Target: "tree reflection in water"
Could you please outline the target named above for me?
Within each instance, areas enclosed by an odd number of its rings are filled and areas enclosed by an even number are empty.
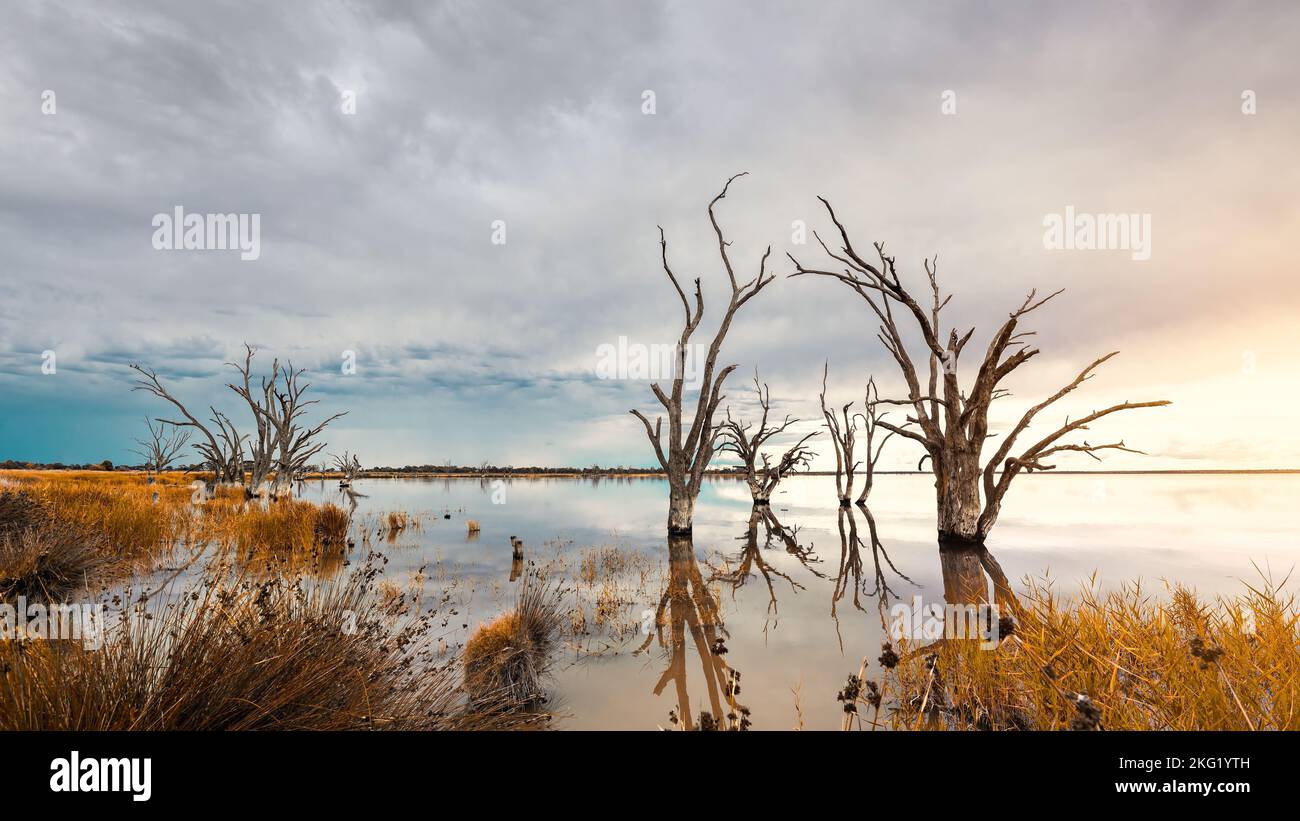
[[[990,581],[992,585],[995,603],[1000,613],[1013,614],[1018,602],[1010,583],[1000,565],[986,547],[939,540],[939,553],[944,589],[945,602],[952,605],[975,605],[988,604]]]
[[[720,567],[709,567],[707,576],[702,572],[690,535],[669,535],[669,580],[655,611],[655,629],[649,632],[637,652],[647,652],[655,642],[667,652],[667,664],[652,691],[657,697],[672,685],[677,701],[670,719],[683,729],[743,729],[749,726],[749,711],[740,701],[740,673],[726,662],[728,638],[718,596],[709,585],[728,585],[733,593],[755,575],[762,579],[768,598],[768,617],[763,630],[774,624],[778,609],[778,589],[788,583],[791,595],[806,591],[805,579],[774,566],[771,551],[783,547],[815,577],[833,580],[831,611],[842,652],[844,647],[839,622],[839,604],[846,599],[860,612],[869,612],[866,603],[874,598],[882,629],[889,634],[889,607],[900,599],[898,579],[916,588],[916,583],[896,567],[882,542],[873,514],[864,506],[841,508],[836,512],[841,551],[834,577],[822,572],[813,549],[799,544],[797,529],[783,527],[769,506],[753,507],[737,553],[724,558]],[[991,596],[1001,613],[1011,615],[1018,603],[1003,569],[985,547],[955,546],[941,543],[939,553],[945,603],[956,605],[988,604]],[[706,708],[696,712],[691,703],[688,678],[702,674],[707,700]],[[906,656],[930,652],[944,640],[906,652]],[[866,527],[860,530],[859,516],[865,519]],[[870,574],[864,569],[869,556]]]
[[[793,556],[807,569],[819,579],[827,576],[812,565],[820,562],[811,548],[799,545],[797,528],[788,529],[779,522],[770,506],[757,504],[752,507],[746,531],[737,539],[743,546],[737,555],[724,558],[722,567],[710,567],[709,583],[720,583],[730,587],[733,595],[755,572],[762,578],[767,588],[769,600],[763,631],[766,635],[769,626],[774,626],[772,620],[778,613],[778,600],[772,577],[783,579],[790,585],[792,594],[806,588],[773,565],[764,554],[774,549],[776,541],[783,546],[787,554]],[[760,546],[758,534],[760,521],[764,527],[764,540]]]
[[[727,664],[725,640],[728,636],[722,620],[719,604],[703,578],[695,554],[692,537],[688,534],[668,536],[670,578],[656,611],[655,631],[647,636],[639,651],[646,651],[655,640],[668,651],[668,665],[652,691],[659,696],[670,683],[674,684],[678,707],[671,714],[683,729],[746,729],[749,725],[749,709],[737,701],[740,690],[740,673]],[[688,636],[702,668],[710,709],[701,711],[697,719],[692,709],[688,687]]]
[[[873,588],[868,593],[863,575],[863,554],[868,548],[859,535],[855,511],[850,507],[840,507],[838,511],[838,528],[841,546],[841,553],[831,605],[831,611],[842,653],[843,644],[838,615],[838,604],[852,589],[852,604],[858,610],[866,612],[862,604],[863,597],[876,600],[882,631],[887,629],[887,614],[891,597],[898,598],[898,594],[889,585],[886,568],[899,578],[915,586],[914,582],[894,565],[879,537],[874,517],[866,506],[858,506],[867,521],[873,572]]]

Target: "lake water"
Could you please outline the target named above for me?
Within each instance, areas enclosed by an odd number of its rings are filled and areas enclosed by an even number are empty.
[[[702,642],[725,636],[726,664],[742,673],[739,701],[749,709],[754,729],[793,727],[797,689],[805,728],[838,728],[842,713],[834,695],[866,656],[874,661],[882,644],[881,586],[890,600],[940,602],[962,583],[960,561],[942,562],[934,534],[933,479],[921,474],[878,476],[869,506],[879,544],[873,549],[866,515],[839,511],[832,477],[807,476],[788,478],[772,503],[772,518],[753,516],[746,485],[728,478],[706,482],[697,507],[693,544],[677,545],[673,563],[665,533],[667,488],[659,479],[517,479],[498,486],[475,479],[376,479],[357,481],[356,529],[373,531],[377,515],[394,509],[420,515],[420,527],[402,532],[392,543],[372,535],[367,541],[389,557],[388,575],[400,580],[424,567],[430,592],[450,588],[457,614],[447,626],[449,644],[462,643],[473,628],[511,606],[518,582],[512,582],[511,535],[524,540],[526,560],[558,576],[577,576],[583,557],[606,545],[638,557],[640,562],[618,568],[624,581],[616,618],[581,639],[568,639],[559,654],[552,686],[561,728],[653,729],[667,725],[685,687],[692,715],[710,705],[710,676],[689,627],[703,614]],[[1234,594],[1268,574],[1284,580],[1300,559],[1300,475],[1039,475],[1018,478],[987,547],[1018,590],[1024,577],[1050,577],[1064,594],[1072,592],[1094,575],[1102,587],[1140,578],[1157,595],[1163,580],[1182,582],[1204,594]],[[722,607],[716,615],[699,613],[693,583],[714,590]],[[307,483],[305,498],[343,501],[335,482]],[[668,600],[663,642],[645,618]],[[467,534],[465,519],[476,519],[482,528],[475,538]],[[594,619],[594,588],[588,591],[585,619]],[[684,591],[689,607],[674,609]]]

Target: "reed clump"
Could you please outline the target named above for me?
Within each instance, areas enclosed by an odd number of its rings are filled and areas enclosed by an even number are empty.
[[[0,601],[10,601],[20,596],[30,600],[51,601],[60,600],[76,590],[86,588],[104,573],[113,562],[103,547],[103,540],[96,534],[74,524],[53,519],[44,504],[25,491],[0,491]]]
[[[1056,595],[1049,584],[1032,582],[1015,609],[1014,626],[1005,623],[996,649],[981,649],[980,641],[952,639],[922,647],[904,642],[896,649],[888,646],[880,659],[884,672],[881,685],[859,678],[860,691],[873,693],[874,717],[881,714],[881,689],[885,703],[882,719],[865,718],[868,724],[917,729],[1300,730],[1300,619],[1294,598],[1281,592],[1281,585],[1248,586],[1241,595],[1204,600],[1185,587],[1171,586],[1162,596],[1153,596],[1134,583],[1104,594],[1090,586],[1068,600]],[[856,719],[863,700],[844,698],[846,712]]]
[[[314,540],[316,544],[328,547],[346,546],[350,522],[350,515],[340,507],[332,503],[327,503],[316,510],[314,525]]]
[[[382,610],[372,589],[378,569],[369,564],[330,584],[309,584],[284,576],[256,580],[232,572],[227,564],[209,568],[200,582],[163,602],[154,597],[147,607],[132,603],[111,619],[101,648],[92,651],[77,642],[28,640],[0,642],[0,730],[376,730],[509,729],[533,721],[498,693],[469,704],[459,687],[457,662],[434,663],[435,651],[429,639],[432,616],[401,618]]]
[[[465,688],[474,702],[483,703],[494,701],[539,706],[545,702],[543,683],[550,670],[553,650],[568,614],[561,611],[559,595],[531,574],[526,576],[515,608],[477,629],[466,644],[463,655]]]

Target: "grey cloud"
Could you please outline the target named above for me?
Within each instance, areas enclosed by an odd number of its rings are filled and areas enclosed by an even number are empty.
[[[828,229],[814,196],[830,196],[860,242],[886,240],[906,277],[919,277],[921,256],[938,253],[955,325],[988,327],[1032,287],[1068,287],[1066,301],[1039,317],[1044,358],[1082,359],[1131,339],[1155,322],[1175,333],[1214,317],[1213,273],[1232,265],[1236,300],[1300,303],[1300,284],[1277,276],[1286,259],[1266,242],[1294,210],[1293,127],[1300,118],[1293,53],[1300,13],[1286,5],[1153,4],[565,3],[208,4],[178,9],[146,3],[30,3],[11,9],[0,37],[0,244],[0,362],[9,391],[22,391],[31,353],[53,346],[104,395],[125,389],[121,366],[137,357],[217,398],[223,361],[245,340],[318,371],[319,391],[360,405],[343,425],[360,425],[375,396],[445,396],[447,403],[529,396],[551,426],[655,407],[644,383],[604,384],[587,373],[596,347],[619,337],[670,342],[677,332],[677,301],[658,266],[656,223],[665,226],[676,270],[703,279],[710,320],[717,318],[724,280],[704,208],[728,174],[749,170],[719,211],[746,271],[769,242],[783,274],[790,245],[791,221]],[[728,393],[739,403],[754,364],[796,415],[813,418],[821,362],[829,356],[837,391],[856,396],[868,372],[891,374],[865,307],[832,283],[782,279],[744,311],[724,355],[741,366]],[[1122,255],[1053,255],[1041,249],[1041,217],[1070,203],[1091,210],[1154,211],[1155,256],[1139,268]],[[262,213],[263,258],[248,264],[225,252],[156,252],[149,246],[151,215],[180,204],[190,211]],[[1252,215],[1242,242],[1254,264],[1243,268],[1234,249],[1202,242],[1241,212]],[[1269,114],[1246,126],[1234,102],[1242,87],[1258,87]],[[357,381],[336,375],[341,350],[362,355]],[[939,92],[957,89],[959,115],[939,117]],[[338,110],[343,88],[359,92],[355,117]],[[58,115],[39,113],[40,92],[58,93]],[[657,114],[640,114],[642,90],[657,92]],[[490,224],[506,221],[507,245],[490,244]],[[644,449],[634,426],[622,462]],[[380,447],[400,459],[401,430]]]

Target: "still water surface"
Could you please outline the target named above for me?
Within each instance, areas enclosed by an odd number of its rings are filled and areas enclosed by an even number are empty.
[[[754,729],[794,727],[796,689],[806,728],[837,728],[842,714],[834,695],[864,659],[878,656],[883,635],[879,600],[941,602],[973,577],[960,578],[961,560],[942,561],[935,538],[932,477],[919,475],[878,475],[868,512],[838,510],[832,477],[793,477],[782,484],[768,517],[753,515],[746,485],[726,478],[706,482],[697,508],[693,544],[676,545],[673,563],[665,533],[667,488],[661,479],[514,479],[497,488],[475,479],[375,479],[358,481],[357,528],[390,510],[419,514],[422,525],[393,541],[372,539],[389,558],[388,575],[400,580],[425,566],[429,589],[454,583],[458,615],[447,625],[449,644],[462,643],[473,628],[510,606],[513,598],[511,535],[523,539],[527,561],[574,571],[591,549],[609,545],[642,557],[642,576],[624,588],[623,635],[565,644],[558,656],[553,686],[561,728],[653,729],[667,725],[684,686],[694,713],[709,706],[710,674],[688,628],[702,614],[708,643],[725,636],[726,664],[742,673],[739,701],[749,708]],[[1300,475],[1046,475],[1022,477],[1012,491],[987,548],[1018,591],[1024,577],[1050,577],[1061,592],[1071,593],[1094,577],[1103,588],[1140,578],[1155,596],[1163,594],[1162,580],[1182,582],[1204,594],[1234,594],[1266,573],[1282,581],[1300,559]],[[656,610],[668,589],[697,606],[696,583],[716,592],[721,609],[715,616],[665,607],[666,620],[683,626],[641,651],[643,613]],[[334,482],[307,483],[305,497],[345,503]],[[481,523],[477,538],[467,535],[466,518]]]

